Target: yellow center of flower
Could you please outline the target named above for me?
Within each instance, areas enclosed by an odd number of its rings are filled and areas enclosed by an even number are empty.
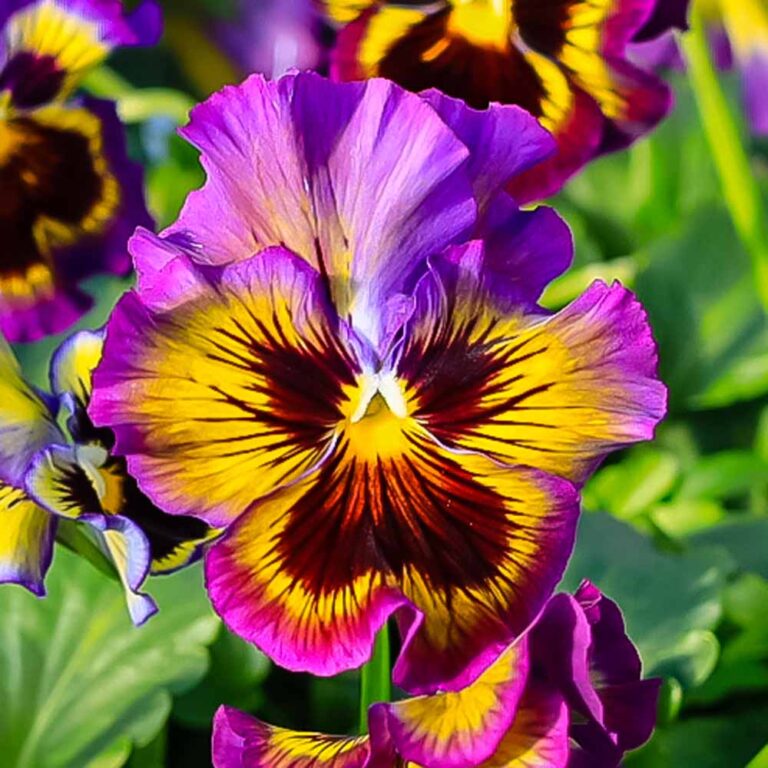
[[[123,486],[124,482],[123,476],[114,466],[110,467],[109,466],[98,470],[103,483],[103,495],[101,498],[102,507],[104,512],[109,515],[118,515],[122,513],[125,505],[125,498]]]
[[[347,393],[348,400],[342,405],[342,412],[346,419],[343,426],[343,435],[355,456],[365,461],[392,457],[402,453],[404,431],[409,420],[410,409],[401,382],[392,374],[365,374],[358,379],[356,387]]]
[[[512,0],[454,0],[454,8],[450,15],[448,26],[448,32],[454,37],[462,37],[475,46],[505,50],[509,47],[512,24]]]
[[[5,120],[0,119],[0,160],[0,165],[4,164],[12,155],[19,143],[18,136],[10,127]],[[0,118],[2,117],[2,112],[0,111]],[[0,101],[5,101],[5,99],[0,99]],[[1,104],[0,109],[2,110]]]

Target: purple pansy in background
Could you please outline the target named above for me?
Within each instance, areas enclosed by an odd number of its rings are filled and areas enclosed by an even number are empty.
[[[332,54],[332,76],[345,81],[378,76],[388,78],[415,92],[434,87],[479,109],[491,103],[516,104],[531,112],[556,139],[558,149],[549,159],[511,180],[509,189],[519,202],[534,201],[558,192],[566,180],[600,154],[623,148],[655,127],[671,108],[671,92],[660,79],[629,62],[626,48],[637,35],[659,34],[680,21],[680,13],[669,13],[660,7],[671,0],[596,0],[589,2],[570,0],[444,0],[404,3],[385,0],[324,0],[327,16],[342,26]]]
[[[55,353],[50,367],[51,396],[38,392],[26,382],[6,340],[0,335],[0,572],[0,583],[19,583],[40,597],[45,594],[44,579],[51,561],[58,519],[74,520],[89,526],[93,541],[113,563],[123,585],[131,618],[140,625],[156,611],[154,601],[140,590],[149,573],[169,573],[198,559],[203,545],[216,533],[198,519],[163,515],[141,492],[126,471],[124,460],[111,455],[112,437],[108,430],[94,428],[85,410],[90,397],[91,374],[102,353],[103,334],[84,330],[67,339]],[[68,412],[66,433],[56,424],[60,405]]]
[[[214,37],[235,62],[243,73],[260,73],[273,77],[279,76],[291,69],[316,69],[324,63],[325,53],[321,40],[322,26],[317,4],[314,0],[264,0],[260,3],[249,0],[237,0],[233,19],[217,22],[214,31]]]
[[[714,59],[720,68],[726,70],[736,68],[741,74],[745,111],[751,130],[755,135],[768,136],[768,41],[768,5],[762,0],[693,0],[696,8],[701,14],[708,27]],[[631,54],[634,60],[658,69],[663,67],[682,68],[684,64],[682,56],[673,34],[669,33],[649,42],[641,42],[633,46]],[[680,2],[681,8],[686,3]]]
[[[3,3],[0,17],[0,224],[4,253],[0,268],[0,331],[12,342],[30,341],[66,329],[91,305],[91,299],[77,287],[80,280],[100,272],[127,274],[131,265],[124,245],[135,227],[151,222],[144,203],[140,168],[127,159],[123,129],[110,102],[71,96],[83,77],[117,46],[152,44],[160,33],[159,8],[148,0],[126,17],[118,0],[17,0]]]
[[[640,746],[649,738],[655,725],[660,679],[642,680],[640,657],[626,633],[619,608],[587,582],[574,595],[560,594],[551,599],[537,622],[499,657],[476,681],[463,690],[373,705],[369,711],[369,737],[336,737],[290,731],[270,726],[234,709],[222,706],[214,719],[213,760],[215,768],[318,768],[325,766],[336,768],[532,768],[617,768],[625,752]]]
[[[412,692],[461,689],[482,672],[539,613],[558,582],[572,547],[580,486],[608,451],[650,437],[665,410],[666,390],[656,377],[656,351],[644,311],[625,288],[597,283],[559,314],[549,315],[535,305],[545,285],[569,265],[572,245],[567,227],[549,208],[521,212],[502,188],[552,151],[553,141],[532,117],[517,107],[495,105],[481,112],[433,91],[418,97],[385,80],[337,84],[310,73],[269,82],[258,75],[216,94],[195,110],[184,135],[200,149],[209,181],[189,198],[177,222],[160,236],[140,231],[131,242],[139,286],[120,300],[109,322],[103,360],[95,372],[90,414],[96,424],[115,430],[117,451],[144,492],[166,513],[197,516],[227,533],[206,555],[207,587],[215,607],[229,627],[290,669],[332,675],[369,659],[377,630],[395,613],[404,640],[394,679]]]

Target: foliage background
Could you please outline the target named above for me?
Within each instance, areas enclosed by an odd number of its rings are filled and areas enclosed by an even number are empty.
[[[671,412],[655,441],[612,458],[588,485],[578,543],[564,585],[571,589],[586,576],[621,604],[649,674],[665,677],[659,727],[652,741],[625,762],[631,768],[763,768],[768,762],[768,642],[768,323],[754,287],[749,260],[735,237],[686,79],[676,74],[677,109],[655,134],[624,153],[598,161],[572,182],[553,203],[573,227],[578,252],[573,269],[546,292],[545,304],[558,309],[595,278],[620,279],[637,291],[650,314],[660,348],[663,377],[671,389]],[[49,581],[50,597],[42,602],[13,586],[0,589],[0,762],[8,768],[144,768],[209,766],[210,717],[221,702],[236,705],[282,726],[348,732],[356,726],[358,682],[354,672],[329,681],[285,673],[222,628],[207,605],[198,568],[150,584],[162,607],[159,616],[137,631],[130,625],[117,584],[59,547]],[[187,192],[203,181],[195,153],[173,133],[191,104],[222,83],[238,77],[235,66],[215,52],[205,35],[212,14],[227,17],[231,5],[213,0],[167,0],[167,38],[157,50],[122,51],[87,82],[91,91],[117,99],[129,129],[131,153],[146,167],[148,196],[160,226],[172,221]],[[80,327],[100,325],[129,281],[98,278],[87,285],[98,303]],[[27,373],[41,385],[45,380],[48,357],[60,338],[18,349]],[[768,145],[749,140],[754,170],[763,191],[768,193]],[[735,106],[739,103],[737,83],[724,77]]]

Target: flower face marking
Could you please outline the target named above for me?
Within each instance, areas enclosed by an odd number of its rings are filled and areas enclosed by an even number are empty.
[[[517,104],[530,112],[558,141],[558,152],[551,160],[510,183],[510,191],[520,200],[538,199],[557,191],[566,179],[597,154],[624,146],[656,125],[670,108],[670,95],[663,83],[628,63],[625,47],[644,25],[655,8],[654,0],[560,0],[544,3],[534,0],[444,0],[435,3],[413,4],[329,0],[325,5],[330,16],[343,24],[333,56],[333,76],[343,80],[383,76],[417,93],[434,87],[481,110],[492,103]]]
[[[149,224],[138,171],[126,158],[122,128],[111,104],[88,98],[76,99],[71,96],[86,73],[102,61],[115,46],[149,43],[159,35],[159,16],[152,2],[141,4],[133,16],[124,18],[120,4],[75,0],[27,0],[0,13],[0,33],[3,37],[0,69],[0,232],[6,245],[0,267],[0,331],[13,342],[30,341],[65,329],[89,307],[92,300],[76,287],[82,279],[103,270],[123,275],[129,268],[123,243],[136,224]]]
[[[655,351],[644,314],[627,290],[597,283],[566,311],[547,317],[534,303],[546,279],[537,254],[557,244],[556,265],[565,263],[569,247],[548,211],[521,212],[501,188],[548,149],[542,130],[516,107],[497,107],[484,114],[433,93],[422,99],[382,80],[337,85],[311,75],[290,75],[270,84],[257,77],[214,96],[196,112],[186,133],[202,148],[210,181],[189,200],[178,222],[159,237],[140,231],[130,243],[139,275],[138,289],[121,300],[109,324],[103,361],[95,374],[90,414],[97,425],[115,430],[115,449],[152,502],[171,514],[192,515],[227,531],[206,556],[207,587],[214,606],[231,628],[287,667],[331,675],[368,659],[375,633],[395,613],[405,641],[394,678],[410,691],[455,690],[476,677],[536,616],[558,581],[573,542],[580,485],[605,453],[650,435],[664,410],[665,392],[655,377]]]

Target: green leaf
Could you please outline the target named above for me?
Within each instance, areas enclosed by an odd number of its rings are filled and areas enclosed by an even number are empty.
[[[768,768],[768,745],[766,745],[761,751],[749,764],[746,768]]]
[[[153,117],[163,116],[171,119],[178,125],[186,123],[189,117],[189,113],[195,103],[188,95],[170,88],[135,88],[115,71],[104,65],[90,71],[84,80],[83,87],[94,95],[116,101],[118,114],[123,122],[128,123],[140,122]]]
[[[166,226],[176,219],[190,191],[201,186],[206,178],[199,162],[196,150],[190,145],[174,134],[168,137],[167,156],[163,162],[148,169],[146,182],[148,201],[159,228]]]
[[[199,567],[153,581],[152,591],[160,606],[160,613],[141,628],[132,627],[126,614],[122,589],[83,560],[60,548],[47,581],[49,596],[41,601],[21,589],[11,586],[0,589],[0,712],[0,752],[4,768],[70,768],[74,766],[122,766],[133,744],[146,745],[154,738],[170,712],[171,693],[187,689],[203,676],[208,664],[207,644],[211,642],[219,624],[208,606]]]
[[[722,706],[723,701],[729,697],[741,694],[759,694],[768,690],[768,666],[754,661],[730,661],[721,659],[713,674],[699,687],[689,692],[686,699],[688,705],[699,707],[707,707]]]
[[[768,740],[768,708],[764,706],[722,716],[688,718],[679,720],[667,727],[658,729],[652,741],[640,751],[628,757],[625,762],[626,768],[741,768],[749,763]]]
[[[742,571],[751,571],[768,579],[768,517],[744,516],[732,516],[733,519],[690,536],[687,540],[690,545],[697,547],[719,546],[725,549],[732,557]]]
[[[700,685],[706,681],[715,670],[720,654],[720,644],[713,632],[704,630],[692,630],[678,641],[675,650],[656,664],[653,670],[654,675],[676,679],[689,688]]]
[[[269,660],[255,647],[229,632],[223,626],[210,649],[211,663],[208,672],[198,685],[175,699],[173,710],[174,719],[188,726],[200,728],[209,728],[214,714],[219,705],[225,704],[245,710],[254,710],[262,701],[261,684],[269,672],[270,666]]]
[[[656,526],[667,535],[673,538],[687,535],[697,531],[705,529],[722,521],[728,513],[715,501],[695,499],[693,500],[678,500],[654,506],[650,512],[651,518]]]
[[[651,505],[667,496],[673,489],[679,477],[679,463],[673,454],[650,447],[642,447],[629,452],[620,463],[602,469],[585,488],[584,504],[589,508],[605,510],[622,519],[629,519],[648,509]]]
[[[684,231],[677,237],[660,241],[649,249],[650,264],[636,279],[635,288],[648,312],[660,349],[662,379],[669,385],[673,407],[709,408],[723,406],[768,392],[768,323],[753,283],[750,262],[735,234],[730,219],[721,206],[712,205],[698,211],[688,218]]]
[[[724,594],[724,616],[732,623],[742,627],[750,627],[759,622],[768,626],[768,581],[753,573],[745,573],[727,587]]]
[[[768,462],[750,451],[733,450],[721,452],[703,457],[689,470],[679,491],[679,497],[683,499],[697,499],[704,498],[722,500],[741,496],[756,488],[764,488],[768,483]]]
[[[711,632],[717,625],[722,614],[721,599],[726,577],[731,568],[730,560],[717,550],[709,549],[678,554],[658,551],[651,540],[628,525],[605,514],[587,514],[582,517],[576,548],[563,583],[565,589],[574,590],[582,579],[590,579],[608,596],[619,604],[624,614],[630,636],[637,645],[649,676],[659,672],[676,677],[685,688],[695,685],[712,665],[713,647]]]

